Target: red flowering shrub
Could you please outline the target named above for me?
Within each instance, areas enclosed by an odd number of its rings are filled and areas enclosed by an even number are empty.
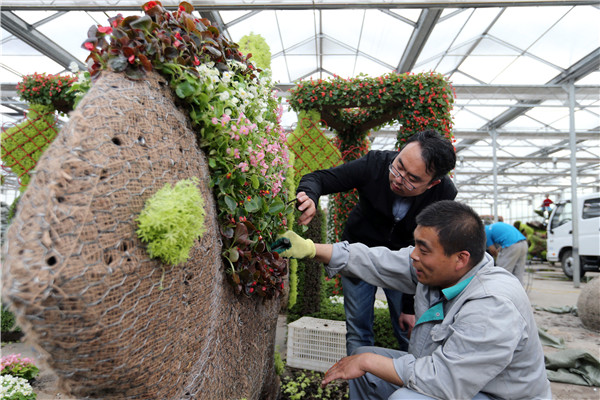
[[[20,99],[31,104],[50,105],[60,112],[67,112],[72,110],[75,98],[75,94],[68,91],[76,77],[64,75],[51,75],[34,73],[34,74],[24,76],[22,81],[17,84],[17,89]]]

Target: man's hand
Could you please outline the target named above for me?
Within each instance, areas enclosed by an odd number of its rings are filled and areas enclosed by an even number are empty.
[[[361,358],[366,354],[358,354],[351,356],[345,357],[337,362],[328,370],[327,370],[321,383],[321,387],[323,388],[332,381],[338,379],[345,379],[345,380],[357,378],[363,376],[367,371],[362,369],[360,366]]]
[[[306,225],[312,220],[316,213],[316,206],[313,200],[308,197],[305,192],[299,192],[296,197],[297,201],[297,209],[302,212],[302,213],[298,219],[298,225]]]
[[[299,259],[308,258],[314,258],[316,253],[316,248],[314,242],[309,239],[305,239],[301,237],[294,232],[290,230],[279,236],[272,246],[273,250],[278,252],[282,256],[288,258],[295,258]],[[280,246],[281,243],[285,241],[286,238],[289,242],[289,247]]]
[[[413,327],[414,327],[416,322],[415,315],[413,314],[407,314],[401,313],[399,317],[399,326],[402,330],[406,330],[407,332],[407,337],[410,339]]]
[[[323,389],[327,384],[336,379],[345,379],[345,380],[357,378],[363,376],[367,371],[386,381],[399,386],[403,386],[403,382],[397,374],[394,367],[393,359],[377,354],[367,352],[345,357],[333,365],[325,374],[325,376],[321,383]]]

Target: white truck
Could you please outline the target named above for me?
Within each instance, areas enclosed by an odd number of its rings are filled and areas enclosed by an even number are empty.
[[[580,275],[582,278],[586,271],[600,271],[600,192],[578,196],[577,200],[578,225],[579,237]],[[560,262],[565,275],[571,279],[573,278],[573,261],[572,248],[573,244],[572,207],[571,200],[557,203],[550,216],[547,233],[547,261],[552,262]]]

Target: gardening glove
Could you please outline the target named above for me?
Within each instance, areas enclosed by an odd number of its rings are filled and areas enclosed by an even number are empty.
[[[282,257],[289,258],[295,258],[299,259],[308,258],[314,258],[316,254],[316,248],[312,240],[303,238],[291,230],[289,230],[278,236],[276,241],[272,245],[272,250],[278,252]]]

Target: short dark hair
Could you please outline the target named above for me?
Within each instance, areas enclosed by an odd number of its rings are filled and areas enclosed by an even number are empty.
[[[433,180],[441,179],[456,167],[456,154],[453,145],[450,140],[444,137],[435,130],[426,130],[417,133],[408,138],[405,145],[412,142],[418,141],[421,147],[421,155],[425,163],[428,174],[433,172]]]
[[[465,250],[469,252],[471,257],[472,267],[479,263],[484,257],[486,241],[486,237],[483,222],[477,213],[469,206],[459,202],[451,200],[443,200],[431,204],[422,210],[417,216],[416,221],[418,225],[436,229],[440,243],[443,248],[446,255],[448,256],[457,252]]]

